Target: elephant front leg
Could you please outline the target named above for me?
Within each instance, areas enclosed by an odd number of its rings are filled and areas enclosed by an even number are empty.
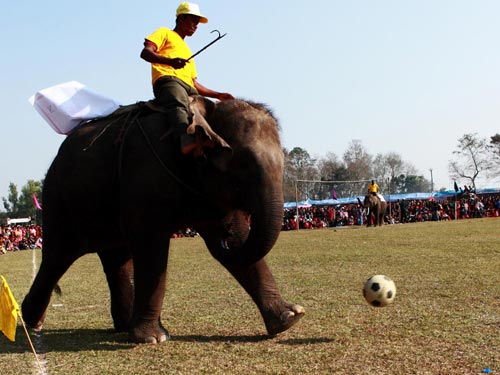
[[[305,311],[302,306],[284,301],[280,294],[274,278],[266,262],[263,259],[249,266],[230,265],[224,264],[228,271],[233,275],[252,298],[258,307],[263,318],[267,331],[271,335],[275,335],[288,329],[298,322],[304,316]]]
[[[42,254],[42,262],[37,275],[31,287],[22,304],[22,312],[23,318],[27,325],[37,330],[41,330],[45,320],[46,312],[52,293],[56,286],[58,281],[71,265],[77,258],[70,253],[63,254],[51,252],[48,250]]]
[[[133,342],[140,343],[150,343],[154,344],[166,341],[170,338],[168,331],[161,325],[161,312],[164,297],[166,280],[166,271],[168,256],[168,236],[165,240],[157,241],[152,241],[145,236],[142,241],[134,246],[133,252],[135,297],[134,302],[132,322],[130,332],[130,337]]]

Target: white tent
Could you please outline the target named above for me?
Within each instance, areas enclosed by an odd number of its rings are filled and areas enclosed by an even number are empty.
[[[16,219],[7,219],[7,224],[9,225],[14,224],[27,223],[31,222],[31,218],[20,218]]]

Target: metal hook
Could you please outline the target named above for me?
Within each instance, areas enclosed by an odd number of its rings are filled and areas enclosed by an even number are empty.
[[[214,30],[210,33],[216,32],[218,33],[218,37],[208,44],[201,49],[186,60],[187,61],[191,60],[193,58],[202,52],[213,44],[227,35],[227,33],[226,33],[222,35],[221,34],[218,30]]]

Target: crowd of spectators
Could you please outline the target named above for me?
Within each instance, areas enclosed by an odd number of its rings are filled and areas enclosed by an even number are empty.
[[[462,194],[457,200],[453,197],[441,201],[433,200],[399,200],[389,203],[384,218],[386,224],[432,221],[490,217],[498,217],[500,212],[500,195],[478,195],[472,194]],[[360,203],[332,206],[316,206],[285,209],[282,230],[313,229],[318,228],[362,225],[367,223],[367,212]]]
[[[15,251],[31,249],[42,249],[43,245],[43,232],[41,226],[33,224],[22,225],[0,225],[0,255],[4,254],[8,251]],[[194,237],[198,236],[198,233],[190,228],[186,228],[173,234],[171,238]]]
[[[39,225],[32,224],[26,225],[0,225],[0,255],[4,254],[8,251],[16,251],[29,249],[42,248],[43,239],[42,238],[42,229]]]
[[[459,199],[451,198],[440,201],[436,200],[399,200],[389,203],[384,218],[385,223],[390,224],[431,221],[492,217],[498,217],[500,213],[500,195],[488,195],[462,194]],[[360,203],[332,206],[320,206],[302,207],[284,210],[282,230],[313,229],[348,226],[363,225],[367,223],[367,213]],[[0,256],[8,251],[15,251],[42,248],[43,243],[42,232],[42,227],[34,224],[25,225],[0,225]],[[199,235],[194,231],[188,228],[173,235],[172,238],[187,237],[193,237]]]

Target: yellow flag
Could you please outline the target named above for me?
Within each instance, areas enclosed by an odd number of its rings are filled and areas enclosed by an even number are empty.
[[[4,277],[0,275],[1,279],[0,302],[0,331],[2,331],[6,337],[12,341],[15,341],[16,328],[17,324],[17,320],[19,312],[19,307]]]

